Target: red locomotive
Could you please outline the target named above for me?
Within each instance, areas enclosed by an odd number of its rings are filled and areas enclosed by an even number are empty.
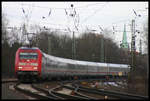
[[[37,48],[32,48],[22,47],[18,49],[16,53],[15,68],[15,73],[18,79],[22,79],[23,80],[25,78],[37,78],[41,76],[41,66],[42,60],[41,62],[42,58],[41,60],[42,56],[41,51]]]

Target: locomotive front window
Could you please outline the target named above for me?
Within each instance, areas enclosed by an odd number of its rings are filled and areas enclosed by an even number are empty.
[[[38,54],[36,53],[25,53],[21,52],[19,55],[19,58],[22,59],[37,59],[38,58]]]

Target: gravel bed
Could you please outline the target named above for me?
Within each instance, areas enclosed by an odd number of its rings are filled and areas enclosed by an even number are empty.
[[[38,86],[40,88],[48,89],[48,90],[57,86],[58,86],[58,83],[60,82],[55,81],[53,82],[46,82],[38,84],[35,85]]]
[[[7,83],[3,84],[0,86],[2,87],[1,91],[2,95],[2,99],[33,99],[23,94],[18,91],[17,92],[14,88],[13,90],[11,85],[10,87],[8,86],[13,84]]]

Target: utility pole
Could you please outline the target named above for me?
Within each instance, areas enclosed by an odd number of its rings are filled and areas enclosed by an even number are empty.
[[[77,58],[75,56],[76,52],[75,47],[75,41],[74,34],[74,30],[73,32],[73,37],[72,50],[72,59],[73,59]]]
[[[72,41],[72,59],[76,59],[76,47],[75,47],[76,46],[76,41],[75,41],[75,30],[78,31],[78,26],[79,26],[79,14],[78,15],[75,9],[73,4],[71,4],[71,9],[70,9],[70,13],[68,13],[68,11],[65,9],[65,13],[66,13],[66,15],[68,18],[71,18],[72,21],[74,22],[72,23],[72,29],[70,30],[70,28],[71,26],[68,26],[69,32],[72,32],[72,39],[74,40]],[[72,31],[71,31],[72,30]]]
[[[132,64],[131,62],[131,68],[134,72],[136,66],[136,62],[135,64],[136,60],[136,54],[135,41],[135,36],[136,38],[135,31],[135,20],[136,18],[142,16],[138,14],[137,14],[135,10],[133,8],[133,11],[135,15],[135,19],[132,20],[131,29],[132,34],[131,47],[131,56],[132,62],[131,60]]]
[[[31,13],[32,13],[32,9],[30,8],[30,12],[28,12],[23,9],[23,7],[22,7],[22,12],[23,12],[25,18],[24,18],[23,32],[22,32],[22,39],[24,39],[24,36],[26,41],[29,41],[29,46],[31,45],[31,40],[29,38],[32,37],[33,35],[31,35],[31,34],[34,34],[34,33],[28,33],[28,27],[31,27],[29,26],[29,20],[31,16]],[[28,35],[30,34],[31,36]],[[24,41],[24,40],[23,41]]]
[[[73,4],[71,4],[71,12],[69,16],[73,18],[73,23],[74,21],[73,27],[72,36],[73,36],[72,49],[72,59],[76,59],[76,47],[75,34],[75,30],[74,29],[78,30],[77,26],[78,28],[78,23],[80,22],[76,22],[77,18],[77,15]],[[76,26],[76,24],[77,24],[77,25]]]
[[[103,62],[104,62],[104,41],[103,37],[101,37],[101,46],[100,57],[100,61]],[[102,36],[103,31],[103,30],[99,25],[99,27],[102,32],[100,32]]]
[[[135,52],[136,52],[135,45],[135,20],[133,18],[131,26],[132,37],[131,42],[131,60],[132,58],[131,63],[131,69],[134,70],[135,68],[135,63],[136,59],[135,61],[136,57]]]
[[[104,40],[102,36],[101,41],[101,53],[100,58],[101,56],[101,62],[104,62]]]
[[[139,49],[141,55],[142,53],[142,40],[140,38],[140,46]]]
[[[48,54],[51,54],[51,38],[52,37],[48,36]]]
[[[75,52],[76,54],[75,49],[75,40],[74,36],[75,38],[74,32],[75,34],[74,29],[72,34],[73,38],[72,49],[72,59],[75,59]],[[74,11],[73,7],[73,3],[72,5],[71,3],[72,11],[70,15],[73,19],[75,15],[73,11]]]

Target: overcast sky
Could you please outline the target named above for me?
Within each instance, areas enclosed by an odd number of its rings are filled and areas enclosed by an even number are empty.
[[[50,28],[67,29],[68,27],[72,30],[74,30],[73,26],[72,22],[73,23],[72,17],[66,16],[66,11],[68,14],[71,13],[71,4],[73,4],[75,9],[77,18],[75,19],[79,20],[79,24],[78,28],[80,32],[81,32],[87,28],[91,29],[96,30],[99,32],[100,30],[98,26],[99,24],[103,29],[107,28],[111,30],[112,30],[114,25],[115,30],[119,30],[123,31],[124,27],[124,24],[126,24],[126,30],[130,31],[131,30],[129,25],[131,24],[131,19],[135,19],[135,15],[134,11],[135,11],[137,15],[141,14],[141,17],[136,17],[136,24],[137,24],[136,28],[142,30],[143,23],[144,23],[146,19],[148,19],[148,9],[148,2],[2,2],[2,13],[6,14],[9,21],[9,26],[20,26],[23,22],[25,18],[25,14],[26,15],[30,16],[29,20],[29,24],[37,24],[41,26],[41,27],[45,26]],[[117,45],[122,39],[122,34],[121,32],[117,32],[115,34],[115,38],[116,42],[118,41]],[[127,33],[128,41],[129,42],[131,42],[131,33],[129,32]],[[24,9],[24,14],[23,12]]]

